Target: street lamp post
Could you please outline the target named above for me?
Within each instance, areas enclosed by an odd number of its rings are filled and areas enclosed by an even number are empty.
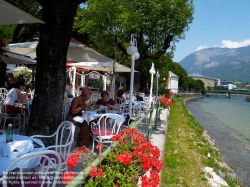
[[[155,74],[154,63],[152,63],[151,70],[150,68],[149,72],[151,75],[151,79],[150,92],[150,100],[149,101],[151,105],[152,102],[152,96],[153,82],[153,75]]]
[[[108,73],[106,71],[103,76],[102,74],[103,82],[104,82],[103,85],[103,90],[107,90],[106,86],[107,84],[107,79]]]
[[[76,95],[75,94],[75,87],[76,73],[76,67],[72,66],[71,69],[73,70],[73,74],[72,87],[72,94],[75,98]]]
[[[134,68],[135,60],[139,59],[140,55],[138,51],[136,40],[135,38],[134,40],[134,36],[135,35],[131,34],[130,42],[130,46],[127,49],[127,53],[132,56],[131,67],[131,71],[130,84],[129,101],[129,115],[131,118],[132,112],[132,100],[133,94],[134,78]]]
[[[156,85],[156,98],[158,101],[158,80],[160,76],[159,71],[158,69],[156,75],[157,80]]]
[[[159,71],[160,70],[157,70],[156,75],[156,118],[155,123],[154,130],[157,130],[157,124],[159,116],[158,115],[159,111],[159,107],[158,94],[158,80],[160,76]]]

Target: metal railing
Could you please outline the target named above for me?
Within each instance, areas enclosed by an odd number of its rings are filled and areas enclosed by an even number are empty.
[[[147,141],[149,141],[152,133],[153,127],[154,124],[154,130],[157,130],[157,122],[159,118],[161,111],[160,107],[159,106],[159,102],[157,102],[155,107],[152,102],[150,109],[137,121],[136,120],[135,114],[132,114],[131,119],[130,117],[131,122],[128,128],[137,128],[140,123],[149,115],[149,122],[147,131],[145,135],[147,137]],[[92,168],[98,166],[107,155],[119,145],[119,142],[113,142],[105,151],[101,153],[101,155],[97,157],[94,161],[81,172],[68,184],[67,183],[66,187],[76,187],[81,184],[83,184],[86,182],[84,181],[89,174]],[[156,114],[154,120],[153,117],[153,112],[155,108],[156,110]]]

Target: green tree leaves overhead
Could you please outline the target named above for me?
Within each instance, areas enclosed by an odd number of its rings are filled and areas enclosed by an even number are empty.
[[[125,62],[130,63],[130,59],[126,53],[126,49],[129,45],[130,35],[134,33],[141,58],[136,61],[135,69],[139,71],[139,73],[135,75],[135,86],[139,86],[140,75],[143,75],[142,68],[143,64],[150,63],[154,60],[158,60],[160,56],[168,53],[171,55],[175,48],[175,43],[184,38],[186,32],[189,28],[189,24],[193,21],[193,16],[192,16],[194,9],[192,0],[120,0],[104,0],[100,1],[96,0],[89,0],[87,6],[79,9],[75,20],[74,29],[81,33],[88,34],[90,41],[89,46],[94,48],[100,52],[120,62]]]
[[[5,27],[13,30],[13,35],[11,35],[11,38],[7,38],[12,40],[11,43],[15,43],[24,42],[31,40],[35,37],[38,37],[39,25],[40,24],[19,24],[17,25],[5,26]],[[34,0],[21,0],[23,1],[17,0],[5,0],[9,3],[15,6],[32,15],[38,18],[41,18],[42,11],[41,7],[38,2],[37,2]]]

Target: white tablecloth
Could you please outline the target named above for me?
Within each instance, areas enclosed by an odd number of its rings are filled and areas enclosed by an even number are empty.
[[[7,156],[4,156],[3,151],[3,147],[5,143],[1,142],[0,145],[0,175],[4,174],[3,173],[3,172],[11,162],[11,161],[15,160],[13,159],[15,158],[11,159]],[[15,136],[15,141],[24,140],[31,140],[35,142],[40,145],[42,146],[38,148],[34,148],[31,152],[37,152],[45,149],[45,147],[43,143],[40,139],[34,138],[32,138],[27,136],[17,135],[19,136]],[[39,164],[40,160],[39,158],[31,162],[27,167],[31,168],[35,167]],[[16,165],[14,165],[12,169],[14,169],[18,167],[22,164],[23,161],[19,161],[21,162],[17,162]],[[0,135],[1,136],[6,136],[4,135]]]
[[[144,101],[132,101],[132,104],[138,105],[136,104],[144,104]],[[129,100],[126,100],[125,103],[128,104],[129,104]]]
[[[90,125],[89,123],[91,123],[89,122],[97,118],[102,116],[103,115],[105,114],[98,114],[97,111],[86,111],[84,112],[83,112],[82,116],[78,116],[73,119],[76,121],[78,121],[74,119],[78,119],[77,118],[83,122],[84,121],[85,121]],[[109,113],[116,113],[120,115],[122,119],[122,124],[125,120],[124,114],[123,112],[119,112],[113,111]]]

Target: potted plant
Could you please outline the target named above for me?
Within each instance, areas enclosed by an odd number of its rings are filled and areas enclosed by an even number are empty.
[[[85,180],[84,187],[93,187],[114,186],[116,187],[121,186],[134,187],[139,185],[139,184],[143,187],[149,186],[151,187],[158,186],[160,180],[159,173],[162,167],[162,163],[160,159],[160,153],[159,148],[146,141],[146,137],[135,129],[133,128],[127,128],[120,131],[120,133],[112,138],[112,141],[117,141],[119,142],[118,146],[111,151],[104,159],[102,163],[99,163],[99,167],[93,167],[89,175]],[[78,149],[67,161],[69,168],[75,166],[80,155]],[[69,171],[64,173],[62,177],[62,182],[65,184],[69,183],[75,176],[74,173]],[[100,150],[103,148],[103,144],[101,143],[96,146]],[[87,150],[84,146],[81,150]]]

